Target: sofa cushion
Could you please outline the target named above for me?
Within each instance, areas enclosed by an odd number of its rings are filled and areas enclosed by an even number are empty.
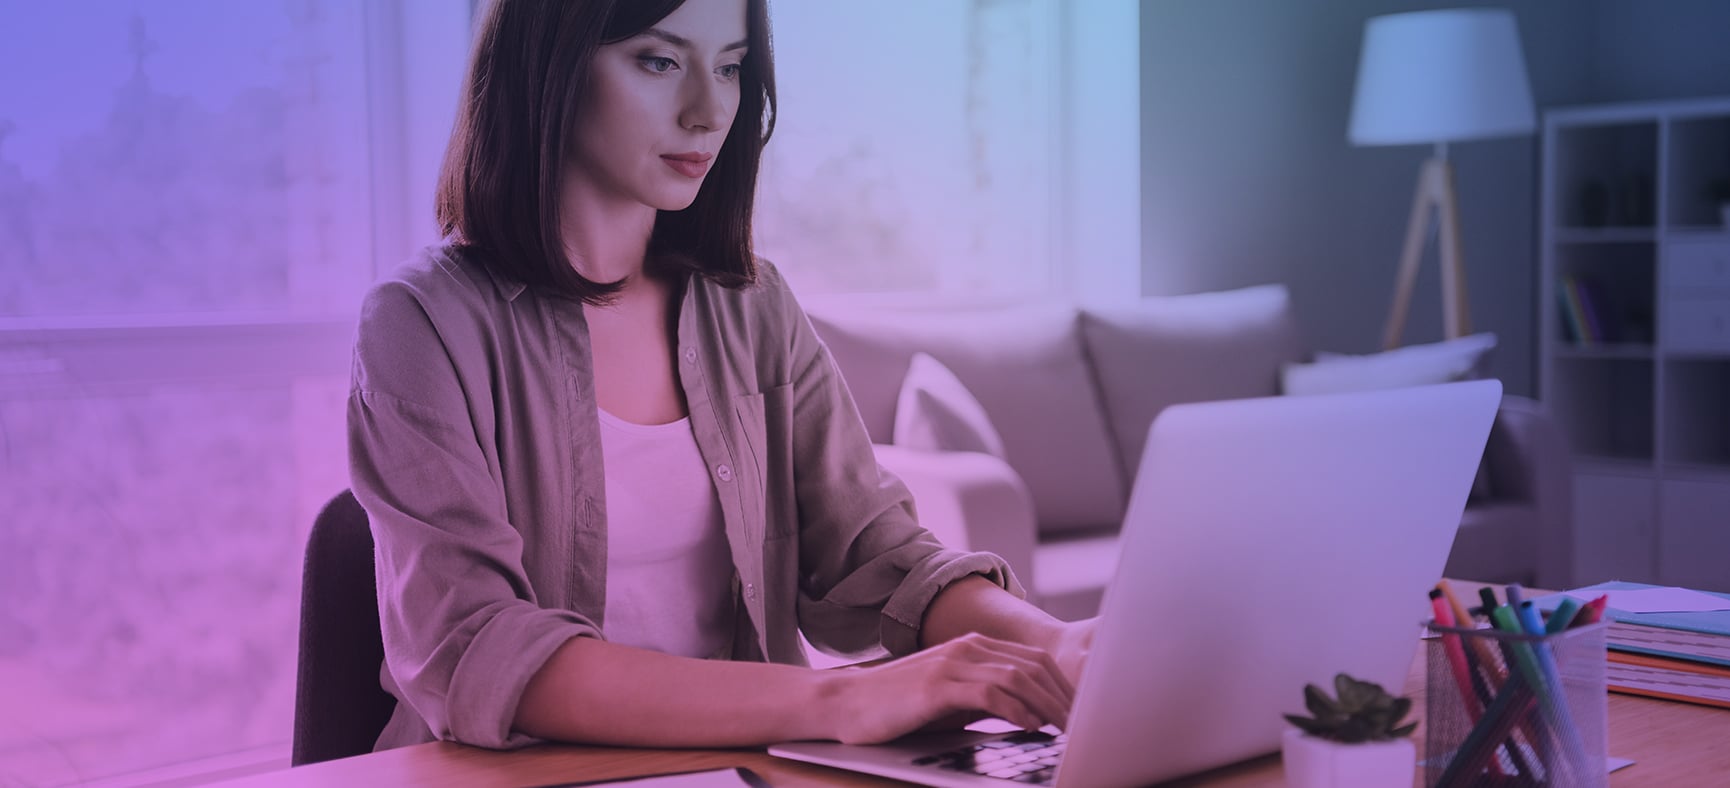
[[[1107,531],[1067,534],[1061,539],[1042,541],[1033,551],[1034,582],[1029,589],[1032,601],[1047,612],[1060,619],[1071,621],[1098,615],[1104,592],[1116,570],[1121,547],[1117,529]]]
[[[874,443],[891,443],[899,389],[915,353],[925,351],[949,368],[976,398],[1001,435],[1006,462],[1022,477],[1033,497],[1042,534],[1120,523],[1127,497],[1080,336],[1076,310],[1067,306],[1049,305],[936,309],[844,308],[832,304],[811,313],[813,325],[837,361]]]
[[[962,451],[986,453],[1002,459],[1006,456],[1001,437],[977,399],[948,368],[927,353],[919,352],[913,356],[898,398],[893,435],[893,445],[929,451]]]
[[[1134,478],[1152,421],[1166,406],[1179,403],[1276,395],[1283,364],[1303,359],[1306,351],[1290,308],[1288,290],[1279,284],[1192,295],[1145,297],[1130,305],[1086,309],[1082,316],[1084,335],[1116,441],[1126,486]]]
[[[1490,353],[1498,342],[1495,334],[1487,332],[1440,342],[1416,345],[1365,355],[1318,353],[1313,363],[1293,363],[1283,366],[1281,387],[1284,393],[1293,395],[1335,393],[1444,383],[1482,377]]]
[[[1332,353],[1317,353],[1314,363],[1289,363],[1283,367],[1281,389],[1287,395],[1325,394],[1439,384],[1483,377],[1490,354],[1497,344],[1496,334],[1486,332],[1440,342],[1410,346],[1367,355],[1347,355]],[[1488,462],[1481,462],[1468,499],[1473,502],[1489,499],[1494,494]]]

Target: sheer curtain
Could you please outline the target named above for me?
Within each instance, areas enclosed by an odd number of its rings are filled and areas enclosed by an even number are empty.
[[[226,0],[17,2],[0,7],[0,234],[0,673],[0,784],[57,784],[111,776],[208,771],[216,761],[286,764],[292,716],[301,554],[310,520],[320,504],[345,486],[343,408],[354,310],[374,275],[431,237],[430,173],[450,122],[470,22],[468,0]]]
[[[804,293],[961,291],[979,293],[1023,293],[1043,291],[1053,284],[1060,122],[1058,110],[1059,4],[1045,0],[849,0],[819,3],[772,3],[780,105],[776,133],[767,150],[759,196],[759,252],[778,264]]]

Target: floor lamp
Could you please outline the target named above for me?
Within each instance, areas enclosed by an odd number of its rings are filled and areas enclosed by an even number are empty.
[[[1428,234],[1438,229],[1445,337],[1452,339],[1471,333],[1453,171],[1447,157],[1449,143],[1533,133],[1535,114],[1514,15],[1505,9],[1450,9],[1373,17],[1365,24],[1348,137],[1355,146],[1433,144],[1436,152],[1420,169],[1383,342],[1387,350],[1399,346]]]

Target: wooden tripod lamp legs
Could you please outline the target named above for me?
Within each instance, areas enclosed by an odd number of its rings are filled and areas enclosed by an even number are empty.
[[[1398,348],[1408,316],[1409,307],[1432,215],[1440,222],[1439,237],[1444,330],[1447,339],[1459,338],[1470,333],[1465,276],[1461,257],[1458,212],[1451,165],[1443,158],[1431,158],[1424,163],[1418,180],[1397,276],[1396,287],[1384,336],[1384,350]]]

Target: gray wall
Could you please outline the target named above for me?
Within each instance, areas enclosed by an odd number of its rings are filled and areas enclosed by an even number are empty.
[[[1730,3],[1707,0],[1597,0],[1522,0],[1516,3],[1455,3],[1408,0],[1148,0],[1141,13],[1143,292],[1174,295],[1276,281],[1290,285],[1299,319],[1313,348],[1346,352],[1372,352],[1379,346],[1419,165],[1431,150],[1422,146],[1353,148],[1345,138],[1363,24],[1374,15],[1464,5],[1511,7],[1517,15],[1537,107],[1730,93]],[[1473,328],[1497,332],[1501,342],[1491,368],[1511,393],[1533,394],[1538,140],[1535,136],[1453,145]],[[1441,338],[1439,277],[1432,249],[1424,265],[1406,334],[1408,343]]]

